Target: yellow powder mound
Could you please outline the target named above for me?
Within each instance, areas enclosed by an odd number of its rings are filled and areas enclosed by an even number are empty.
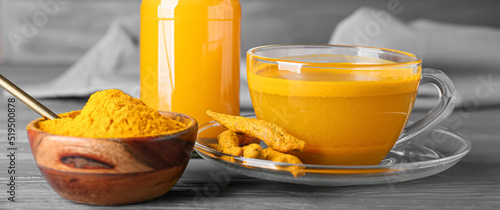
[[[187,127],[183,123],[168,118],[160,114],[154,109],[147,106],[140,100],[127,95],[119,90],[111,89],[93,93],[84,108],[80,111],[76,111],[60,114],[60,119],[41,121],[38,128],[49,133],[69,136],[99,138],[120,138],[135,137],[152,136],[169,133]]]

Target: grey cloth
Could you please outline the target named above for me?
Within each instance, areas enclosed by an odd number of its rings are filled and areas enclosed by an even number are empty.
[[[451,77],[458,91],[458,97],[459,105],[469,105],[466,103],[478,103],[482,105],[500,104],[500,29],[480,26],[461,25],[437,22],[430,20],[420,19],[405,23],[387,11],[366,7],[362,7],[338,24],[328,43],[333,44],[360,45],[393,49],[411,52],[422,58],[423,66],[441,70]],[[436,90],[430,86],[424,87],[419,91],[419,95],[437,95]],[[435,100],[417,100],[416,107],[431,107],[435,104]]]
[[[413,53],[421,57],[425,66],[438,68],[441,67],[443,71],[475,71],[484,72],[500,69],[500,29],[480,26],[461,25],[455,24],[436,22],[432,20],[420,19],[405,23],[392,15],[387,11],[366,7],[362,7],[338,24],[330,40],[329,44],[345,44],[380,47],[405,51]]]
[[[138,46],[139,17],[135,15],[115,21],[110,27],[105,35],[93,46],[88,50],[89,51],[64,73],[57,78],[46,83],[22,85],[22,88],[28,93],[34,97],[48,98],[53,97],[87,96],[97,91],[105,89],[120,89],[128,94],[139,97],[139,44]]]

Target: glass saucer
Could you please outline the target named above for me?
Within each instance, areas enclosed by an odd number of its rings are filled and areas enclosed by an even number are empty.
[[[226,129],[213,121],[199,127],[197,143],[195,145],[195,149],[201,157],[216,165],[226,169],[232,172],[260,179],[298,184],[325,186],[338,186],[361,185],[394,183],[418,179],[434,175],[448,169],[461,160],[471,150],[471,142],[460,134],[454,133],[443,128],[437,128],[424,135],[418,136],[411,140],[411,143],[391,151],[379,165],[359,166],[314,165],[308,164],[296,165],[230,155],[222,153],[208,147],[208,144],[217,143],[215,136]],[[265,143],[260,145],[265,147]]]

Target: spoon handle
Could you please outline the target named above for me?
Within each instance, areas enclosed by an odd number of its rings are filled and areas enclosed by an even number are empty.
[[[40,103],[14,84],[0,74],[0,86],[17,98],[29,107],[42,116],[49,119],[55,119],[59,118],[57,115]]]

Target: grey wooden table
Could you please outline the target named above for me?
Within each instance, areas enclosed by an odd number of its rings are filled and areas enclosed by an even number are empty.
[[[8,201],[9,168],[7,133],[7,98],[0,98],[0,209],[154,209],[203,209],[207,208],[226,209],[331,209],[342,208],[369,209],[376,208],[381,209],[406,207],[428,209],[500,209],[500,106],[480,107],[472,112],[462,109],[456,110],[453,116],[460,120],[460,124],[453,122],[444,125],[460,132],[472,140],[473,150],[460,162],[449,170],[433,176],[417,180],[394,184],[385,184],[365,186],[335,187],[318,187],[267,181],[247,177],[240,174],[231,174],[228,185],[216,188],[210,174],[228,173],[223,169],[219,168],[201,159],[192,159],[182,177],[169,193],[155,200],[138,204],[114,207],[91,206],[73,203],[62,198],[55,193],[43,178],[35,164],[29,148],[25,127],[27,122],[39,117],[20,102],[16,102],[16,157],[15,161],[16,173],[16,187],[15,202]],[[65,98],[40,100],[48,107],[58,113],[82,108],[87,98]],[[31,82],[35,79],[39,80],[48,79],[53,76],[35,72],[11,71],[5,75],[16,83]],[[418,110],[413,113],[417,115],[424,113]]]

